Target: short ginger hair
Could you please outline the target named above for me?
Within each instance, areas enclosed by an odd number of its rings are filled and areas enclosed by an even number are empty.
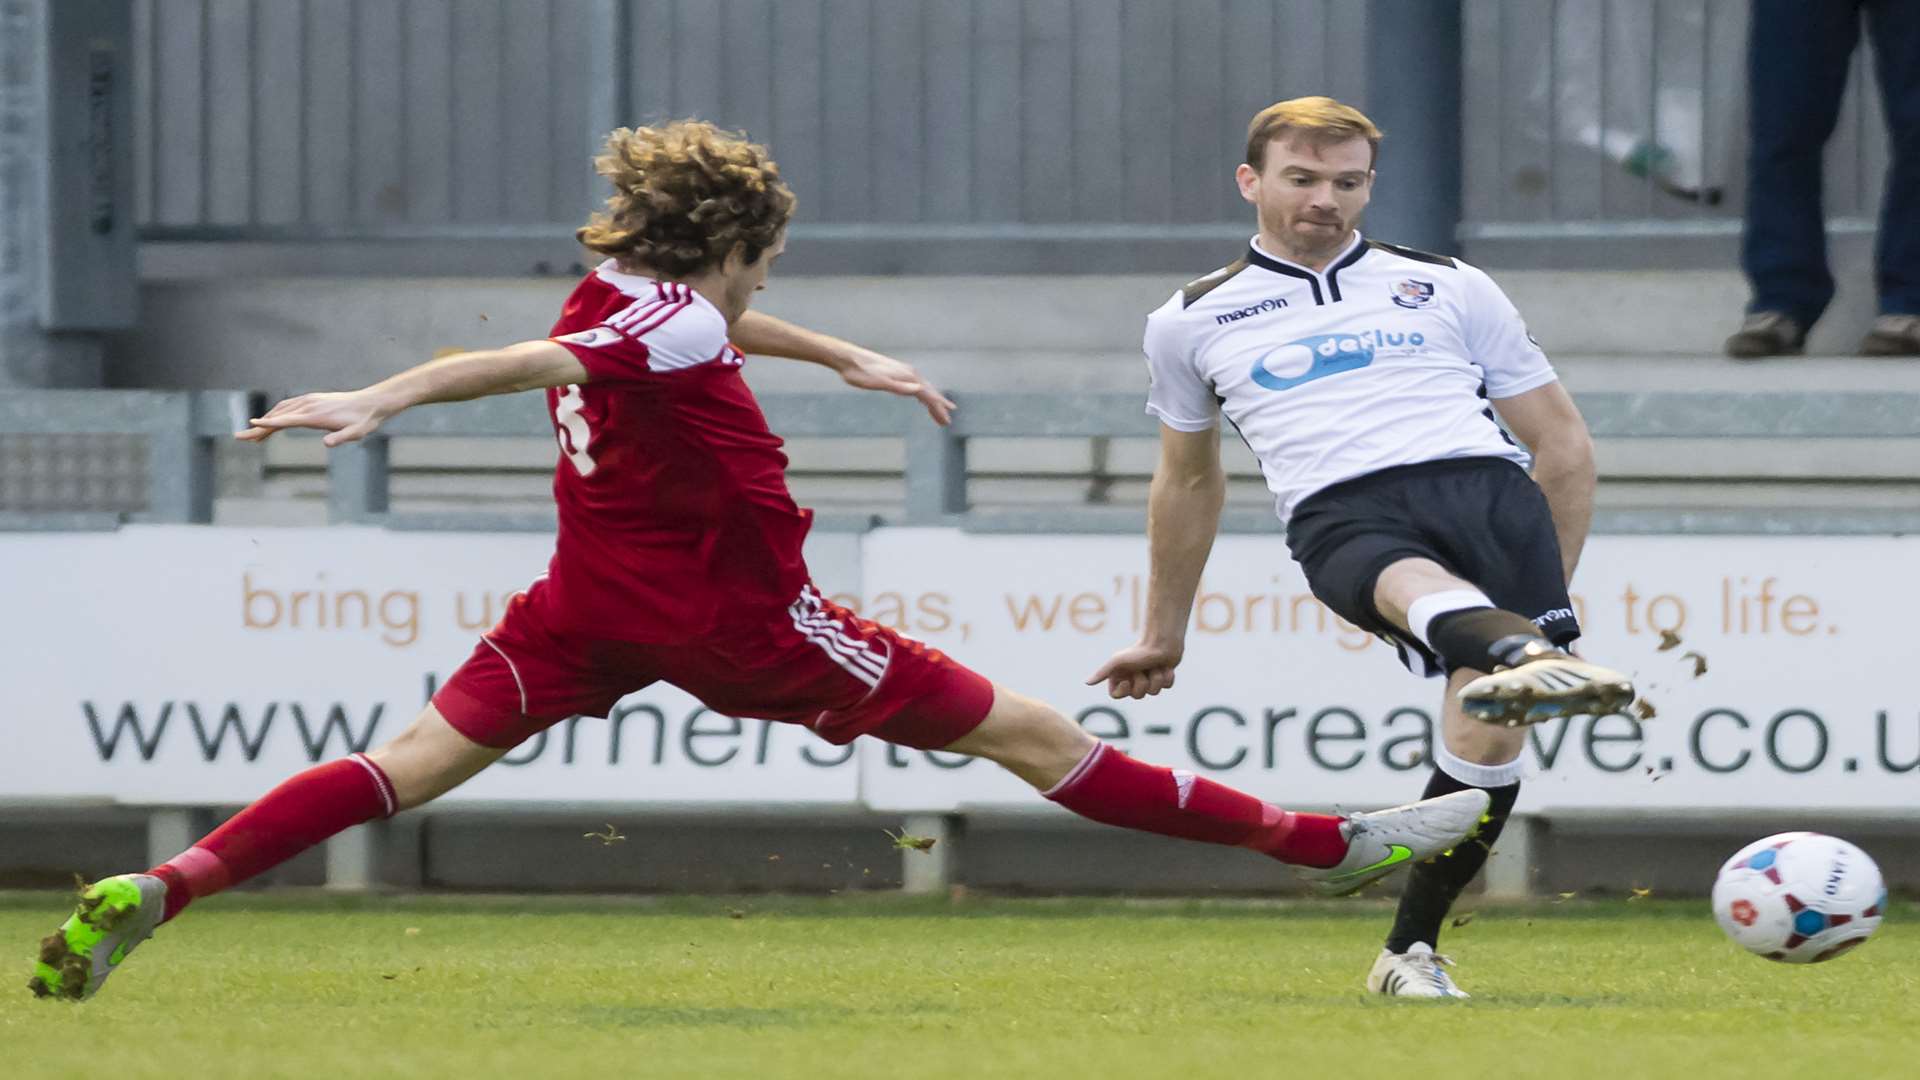
[[[1370,167],[1377,156],[1382,133],[1368,117],[1353,107],[1326,96],[1307,96],[1279,102],[1265,108],[1255,115],[1249,125],[1245,162],[1256,171],[1262,171],[1268,146],[1272,141],[1298,134],[1306,138],[1318,148],[1363,137],[1370,146]]]
[[[690,276],[719,266],[738,245],[749,264],[774,245],[797,203],[766,148],[749,140],[743,133],[726,131],[701,120],[679,120],[656,127],[620,128],[610,133],[594,163],[597,173],[612,182],[615,192],[575,235],[587,248],[671,277]]]

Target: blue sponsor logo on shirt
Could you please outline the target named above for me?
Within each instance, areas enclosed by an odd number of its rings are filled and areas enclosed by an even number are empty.
[[[1283,344],[1261,355],[1252,366],[1251,379],[1267,389],[1282,391],[1328,376],[1366,367],[1372,363],[1378,349],[1404,350],[1424,345],[1425,337],[1421,332],[1401,333],[1371,330],[1363,332],[1314,335]]]

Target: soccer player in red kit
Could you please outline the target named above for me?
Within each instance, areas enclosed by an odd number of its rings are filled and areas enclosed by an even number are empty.
[[[606,715],[620,698],[663,680],[724,714],[796,723],[839,745],[861,736],[992,759],[1065,808],[1104,823],[1257,851],[1300,868],[1326,893],[1350,892],[1405,863],[1436,855],[1470,834],[1487,803],[1483,792],[1464,792],[1376,813],[1338,816],[1291,812],[1190,773],[1145,764],[1095,739],[1055,709],[994,684],[936,650],[824,600],[810,582],[801,549],[812,515],[794,504],[784,481],[785,459],[741,373],[745,352],[822,363],[853,386],[914,397],[942,424],[955,406],[904,363],[747,309],[782,249],[794,199],[764,148],[699,121],[612,132],[595,164],[616,191],[577,235],[608,259],[573,290],[548,338],[435,360],[358,391],[308,394],[280,402],[236,437],[256,442],[286,428],[321,429],[328,447],[362,438],[409,406],[544,388],[561,451],[554,478],[559,530],[548,573],[517,598],[411,726],[382,747],[298,773],[177,856],[145,873],[112,876],[87,888],[74,915],[44,942],[30,987],[40,996],[90,997],[133,947],[191,902],[246,880],[349,827],[421,805],[466,781],[525,739],[572,714]]]

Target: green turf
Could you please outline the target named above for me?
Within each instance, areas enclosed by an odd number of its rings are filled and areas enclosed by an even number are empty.
[[[0,996],[0,1072],[23,1077],[312,1077],[915,1076],[1431,1078],[1607,1077],[1611,1079],[1913,1076],[1920,945],[1913,904],[1897,904],[1877,940],[1831,964],[1791,968],[1747,956],[1722,938],[1702,904],[1642,901],[1483,909],[1444,943],[1474,1002],[1426,1005],[1369,998],[1358,989],[1388,916],[1380,902],[1302,905],[1044,900],[918,901],[892,897],[668,899],[222,897],[202,904],[142,948],[93,1002],[35,1001],[24,988],[36,941],[64,918],[64,896],[0,893],[0,938],[14,950],[17,979]]]

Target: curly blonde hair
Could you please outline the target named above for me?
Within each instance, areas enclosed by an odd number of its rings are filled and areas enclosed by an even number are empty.
[[[796,200],[765,147],[748,140],[744,133],[724,131],[705,121],[681,120],[654,127],[615,129],[594,161],[597,173],[612,182],[616,191],[575,235],[585,247],[672,277],[688,276],[718,266],[738,244],[749,263],[773,246],[791,216]]]

